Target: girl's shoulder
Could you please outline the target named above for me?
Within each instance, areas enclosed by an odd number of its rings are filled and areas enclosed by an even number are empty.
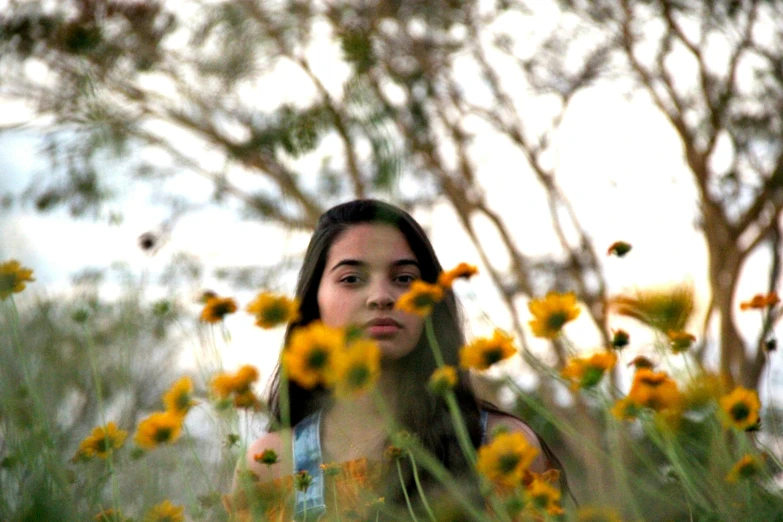
[[[252,480],[260,483],[271,482],[292,475],[293,463],[290,429],[267,433],[250,444],[246,451],[244,459],[240,459],[235,474],[235,484],[243,473],[253,476]]]

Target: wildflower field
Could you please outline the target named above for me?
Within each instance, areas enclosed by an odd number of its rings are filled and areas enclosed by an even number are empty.
[[[611,315],[631,318],[654,333],[655,343],[645,347],[646,355],[627,356],[635,340],[630,333],[617,327],[608,332],[609,345],[597,348],[574,345],[567,335],[568,325],[582,312],[575,294],[552,292],[529,302],[529,327],[535,336],[558,344],[569,356],[561,368],[534,365],[538,378],[560,388],[601,428],[598,440],[579,432],[573,419],[556,416],[510,375],[494,379],[496,389],[509,390],[514,399],[507,402],[553,445],[563,461],[578,503],[562,490],[558,472],[532,473],[528,468],[538,452],[518,433],[495,433],[490,442],[476,450],[471,447],[452,391],[458,372],[469,371],[478,375],[521,353],[513,336],[499,329],[490,337],[474,339],[461,349],[459,369],[441,364],[429,381],[430,392],[446,400],[464,451],[481,485],[485,508],[455,499],[427,507],[427,520],[732,521],[783,521],[783,482],[781,478],[780,426],[773,409],[762,404],[757,391],[734,384],[689,357],[699,341],[686,327],[693,305],[692,290],[680,288],[644,290],[611,298],[606,304]],[[75,410],[87,408],[94,427],[77,433],[70,429],[65,412],[52,411],[50,395],[68,375],[44,364],[46,359],[28,349],[37,334],[25,317],[34,307],[16,305],[35,282],[34,269],[12,260],[0,264],[3,363],[0,369],[0,521],[35,520],[159,521],[230,520],[222,499],[229,491],[235,464],[267,419],[258,369],[248,364],[226,373],[217,362],[185,375],[172,375],[165,362],[148,359],[163,390],[150,383],[147,392],[156,394],[157,409],[129,419],[120,403],[141,399],[121,396],[121,381],[102,381],[100,368],[118,353],[98,351],[102,336],[121,343],[122,335],[102,330],[99,311],[87,309],[54,318],[77,326],[77,339],[62,339],[61,350],[81,348],[72,354],[88,368],[82,396],[65,403]],[[314,323],[296,330],[281,354],[284,376],[308,388],[324,385],[341,400],[372,391],[380,370],[380,353],[375,343],[345,331]],[[278,328],[297,318],[297,302],[284,296],[263,292],[244,306],[231,297],[205,294],[199,321],[212,333],[223,331],[226,315],[243,313],[260,328]],[[471,284],[470,277],[481,277],[473,266],[463,264],[441,275],[436,284],[418,283],[395,306],[426,318],[448,287]],[[449,484],[449,474],[388,418],[390,467],[404,458]],[[781,310],[775,292],[753,296],[741,304],[741,313],[758,314],[760,325],[771,333]],[[562,439],[594,456],[592,469],[576,469],[567,446],[557,445]],[[375,520],[384,510],[383,498],[375,498],[352,519]],[[143,352],[132,347],[111,364],[142,368]],[[603,481],[608,492],[598,498],[585,498],[580,482]],[[442,362],[429,318],[424,326],[437,360]],[[274,451],[263,451],[254,458],[265,465],[278,461]],[[295,477],[295,488],[309,488],[307,473]],[[769,337],[765,357],[776,357],[774,336]],[[252,520],[264,520],[264,503],[251,513]],[[152,313],[163,317],[169,312],[158,302]],[[324,464],[323,473],[332,473],[332,464]]]

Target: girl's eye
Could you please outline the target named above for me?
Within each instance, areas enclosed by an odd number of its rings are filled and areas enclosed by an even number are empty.
[[[397,281],[401,283],[408,284],[412,283],[416,278],[415,276],[407,274],[402,274],[397,276]]]
[[[345,283],[351,284],[355,284],[359,282],[360,280],[359,276],[355,275],[346,275],[340,279],[340,282]]]

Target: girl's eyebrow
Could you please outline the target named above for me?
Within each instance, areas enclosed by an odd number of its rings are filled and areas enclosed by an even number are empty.
[[[329,271],[331,272],[337,269],[342,266],[352,266],[361,268],[365,267],[369,264],[361,260],[351,259],[343,259],[334,265]],[[413,266],[420,269],[419,265],[417,261],[413,259],[401,259],[395,261],[391,263],[392,268],[393,267]]]

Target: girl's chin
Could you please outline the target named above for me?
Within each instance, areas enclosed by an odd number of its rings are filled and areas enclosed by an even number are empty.
[[[379,340],[378,343],[381,353],[381,359],[391,361],[400,359],[411,353],[414,347],[403,347],[394,342],[386,340]]]

